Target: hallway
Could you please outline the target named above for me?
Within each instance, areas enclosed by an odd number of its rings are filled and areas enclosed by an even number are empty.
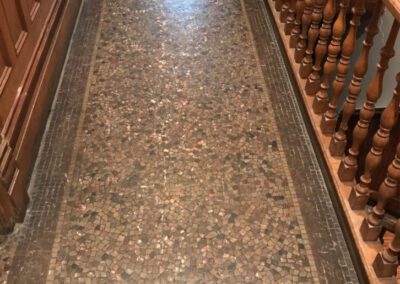
[[[31,204],[24,223],[18,226],[12,236],[3,240],[0,250],[3,256],[1,280],[13,283],[161,283],[358,283],[357,277],[326,186],[298,107],[293,89],[266,10],[261,0],[114,0],[110,1],[86,0],[83,5],[42,145],[30,186]]]

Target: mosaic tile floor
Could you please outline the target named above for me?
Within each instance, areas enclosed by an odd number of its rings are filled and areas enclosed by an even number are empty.
[[[259,47],[255,44],[251,1],[227,0],[117,0],[103,1],[84,1],[80,22],[77,26],[68,59],[30,188],[31,206],[25,221],[10,238],[5,238],[0,248],[3,258],[2,281],[13,283],[72,283],[356,283],[357,279],[336,218],[330,215],[329,227],[336,230],[335,236],[309,224],[325,220],[322,211],[309,219],[303,210],[308,201],[300,195],[291,153],[282,141],[286,141],[279,115],[286,109],[274,101]],[[333,211],[325,185],[317,186],[329,214]],[[308,145],[303,148],[308,157],[301,162],[304,166],[315,162]],[[270,74],[284,86],[290,85],[285,75]],[[300,146],[310,143],[302,127],[303,134],[296,143]],[[311,179],[323,182],[315,168]],[[293,117],[297,115],[294,108],[288,109]]]

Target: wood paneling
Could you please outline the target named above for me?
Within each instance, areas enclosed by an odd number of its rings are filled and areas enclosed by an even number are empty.
[[[4,62],[4,65],[9,67],[9,76],[5,76],[0,83],[0,120],[4,121],[13,114],[10,113],[18,98],[18,88],[23,84],[23,80],[31,64],[35,49],[42,36],[44,25],[51,12],[55,2],[54,0],[46,0],[41,4],[37,13],[38,16],[33,21],[25,18],[26,16],[23,11],[29,11],[29,7],[27,6],[27,2],[11,0],[0,0],[0,52]],[[35,3],[32,3],[32,9]]]
[[[2,0],[1,2],[4,10],[8,27],[7,27],[13,42],[14,46],[18,46],[21,42],[24,36],[23,22],[21,16],[18,11],[17,2],[13,0]]]
[[[23,219],[28,200],[26,185],[38,145],[37,141],[41,131],[50,104],[49,95],[54,89],[55,75],[60,73],[63,59],[67,49],[68,43],[81,1],[74,0],[0,0],[0,232],[5,233],[11,230],[15,222]]]

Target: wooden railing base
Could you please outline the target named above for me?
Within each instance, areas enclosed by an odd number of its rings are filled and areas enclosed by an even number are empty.
[[[363,240],[369,242],[367,241],[373,242],[371,241],[376,241],[379,237],[383,229],[383,224],[375,225],[370,223],[367,218],[365,218],[362,223],[360,228],[360,232]]]
[[[355,182],[355,178],[358,168],[357,164],[350,163],[352,162],[350,161],[345,161],[348,160],[348,157],[347,157],[342,160],[341,161],[338,170],[338,177],[340,181],[346,183],[346,182],[349,183]]]
[[[352,210],[364,210],[364,209],[368,202],[369,198],[369,196],[368,192],[359,192],[359,190],[357,190],[357,186],[359,185],[354,185],[356,186],[353,186],[348,200],[349,202],[349,204]]]
[[[383,278],[389,278],[395,276],[397,271],[397,268],[399,264],[398,260],[392,261],[394,262],[389,262],[384,259],[382,253],[379,253],[375,259],[372,265],[378,276],[378,277]]]
[[[312,96],[313,96],[319,91],[320,85],[320,76],[319,74],[321,70],[313,67],[313,73],[311,73],[307,80],[305,87],[305,91],[307,95]]]
[[[339,140],[337,136],[333,136],[330,142],[329,146],[329,150],[332,156],[338,158],[344,158],[344,154],[346,147],[347,141],[345,137],[341,137]]]
[[[357,165],[349,165],[344,163],[342,159],[332,158],[328,147],[321,147],[321,151],[326,162],[327,169],[332,179],[341,206],[355,245],[366,274],[371,283],[382,283],[375,272],[374,265],[375,258],[379,252],[383,251],[383,246],[381,241],[365,242],[360,231],[363,222],[367,216],[366,210],[353,210],[349,202],[350,197],[352,193],[352,189],[355,184],[355,178],[357,170]],[[289,42],[291,38],[284,33],[284,27],[281,22],[276,20],[280,18],[279,13],[274,9],[269,9],[272,14],[284,46],[288,61],[290,63],[293,76],[296,82],[309,119],[319,145],[329,145],[331,142],[331,137],[323,134],[320,129],[321,121],[321,114],[327,110],[328,102],[328,98],[324,90],[319,90],[315,96],[310,96],[305,93],[306,80],[302,78],[298,72],[295,72],[300,69],[300,64],[304,57],[305,51],[298,47],[302,44],[301,38],[296,46],[296,49],[290,48]],[[273,7],[273,0],[266,0],[270,7]]]
[[[328,102],[327,87],[323,87],[321,86],[319,91],[317,92],[315,96],[312,100],[312,108],[314,113],[317,114],[321,114],[325,113],[328,108]],[[305,85],[304,88],[305,90]]]

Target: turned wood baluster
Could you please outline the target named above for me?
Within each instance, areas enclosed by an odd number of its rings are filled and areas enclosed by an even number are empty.
[[[295,12],[296,6],[296,0],[290,0],[289,10],[288,11],[288,15],[286,19],[286,22],[284,27],[284,31],[286,35],[289,35],[291,32],[294,26],[295,19],[296,15],[295,16],[296,10]]]
[[[296,45],[295,53],[294,58],[295,56],[295,62],[300,63],[304,57],[307,44],[308,32],[312,19],[312,14],[313,10],[314,0],[305,0],[305,6],[302,18],[301,35],[300,33],[299,39]]]
[[[377,203],[368,214],[368,215],[364,220],[361,226],[360,230],[362,238],[366,241],[376,241],[381,233],[383,227],[382,223],[385,213],[385,208],[390,199],[396,196],[400,177],[400,142],[397,146],[396,153],[395,157],[391,164],[388,168],[387,176],[380,186],[377,199]]]
[[[392,277],[397,275],[397,267],[399,266],[400,246],[400,219],[398,219],[396,223],[395,230],[395,234],[393,240],[389,244],[389,245],[383,252],[379,252],[374,261],[372,265],[375,271],[376,275],[380,278],[387,278]]]
[[[285,23],[286,20],[289,12],[289,0],[284,0],[283,3],[280,14],[280,21],[281,23]]]
[[[349,202],[353,210],[357,210],[364,209],[369,197],[369,188],[373,172],[378,168],[381,162],[383,151],[389,141],[391,131],[398,120],[400,88],[400,73],[398,73],[396,78],[397,84],[392,99],[382,114],[380,121],[380,127],[373,138],[373,145],[365,160],[365,169],[363,174],[360,179],[360,182],[355,186],[353,188],[349,198]]]
[[[326,135],[331,135],[334,133],[337,122],[337,117],[336,110],[338,102],[343,91],[346,76],[348,72],[349,68],[350,60],[355,48],[356,42],[356,35],[360,22],[361,17],[365,12],[365,0],[355,0],[355,4],[352,10],[353,16],[350,22],[350,26],[349,31],[343,43],[341,57],[336,69],[336,76],[334,81],[332,85],[332,97],[328,105],[328,109],[327,110],[322,117],[321,122],[320,128],[322,133]]]
[[[328,47],[328,56],[326,61],[324,65],[323,74],[323,79],[319,89],[314,99],[313,104],[313,109],[315,113],[320,114],[324,113],[326,111],[328,103],[328,95],[329,83],[332,76],[336,68],[336,61],[339,54],[341,50],[341,41],[343,36],[346,29],[346,14],[349,4],[349,0],[342,0],[340,4],[340,9],[339,14],[334,24],[332,34],[332,38],[330,43]]]
[[[305,56],[302,61],[300,66],[299,73],[301,78],[306,78],[311,72],[313,64],[313,60],[314,48],[318,38],[319,33],[320,25],[323,15],[322,16],[325,0],[315,0],[315,3],[312,15],[312,22],[309,30],[308,37],[307,48],[305,54]]]
[[[342,181],[351,181],[354,179],[358,166],[358,158],[361,145],[363,144],[368,134],[370,122],[375,113],[375,104],[381,95],[382,89],[382,85],[385,72],[388,68],[389,61],[394,55],[394,47],[399,29],[399,23],[395,20],[394,20],[387,40],[385,45],[381,50],[381,55],[380,60],[377,66],[377,71],[367,90],[367,97],[365,102],[361,109],[359,121],[353,131],[353,138],[352,145],[347,156],[342,161],[339,167],[339,176]]]
[[[339,129],[332,138],[330,147],[332,156],[343,156],[345,148],[347,144],[347,139],[346,134],[348,127],[348,123],[352,115],[354,114],[357,98],[361,91],[362,81],[368,69],[368,63],[369,53],[372,46],[375,35],[379,32],[378,23],[383,5],[382,0],[378,0],[374,7],[374,11],[371,19],[368,25],[365,29],[366,37],[363,43],[363,48],[360,55],[355,64],[353,76],[348,89],[348,95],[344,104],[342,112],[342,117]]]
[[[305,1],[303,0],[299,0],[301,1],[296,1],[296,16],[293,29],[292,29],[290,38],[289,43],[290,48],[295,48],[301,33],[301,21],[304,10],[305,5]]]
[[[276,0],[275,3],[275,10],[279,12],[281,11],[283,3],[283,0]]]
[[[319,39],[317,45],[315,49],[315,62],[312,68],[312,72],[309,76],[305,87],[305,91],[307,95],[314,95],[318,91],[320,83],[320,74],[322,62],[327,52],[328,45],[328,41],[330,37],[331,33],[333,20],[335,16],[336,12],[336,0],[328,0],[328,1],[324,9],[323,16],[324,16],[322,25],[319,32]]]

